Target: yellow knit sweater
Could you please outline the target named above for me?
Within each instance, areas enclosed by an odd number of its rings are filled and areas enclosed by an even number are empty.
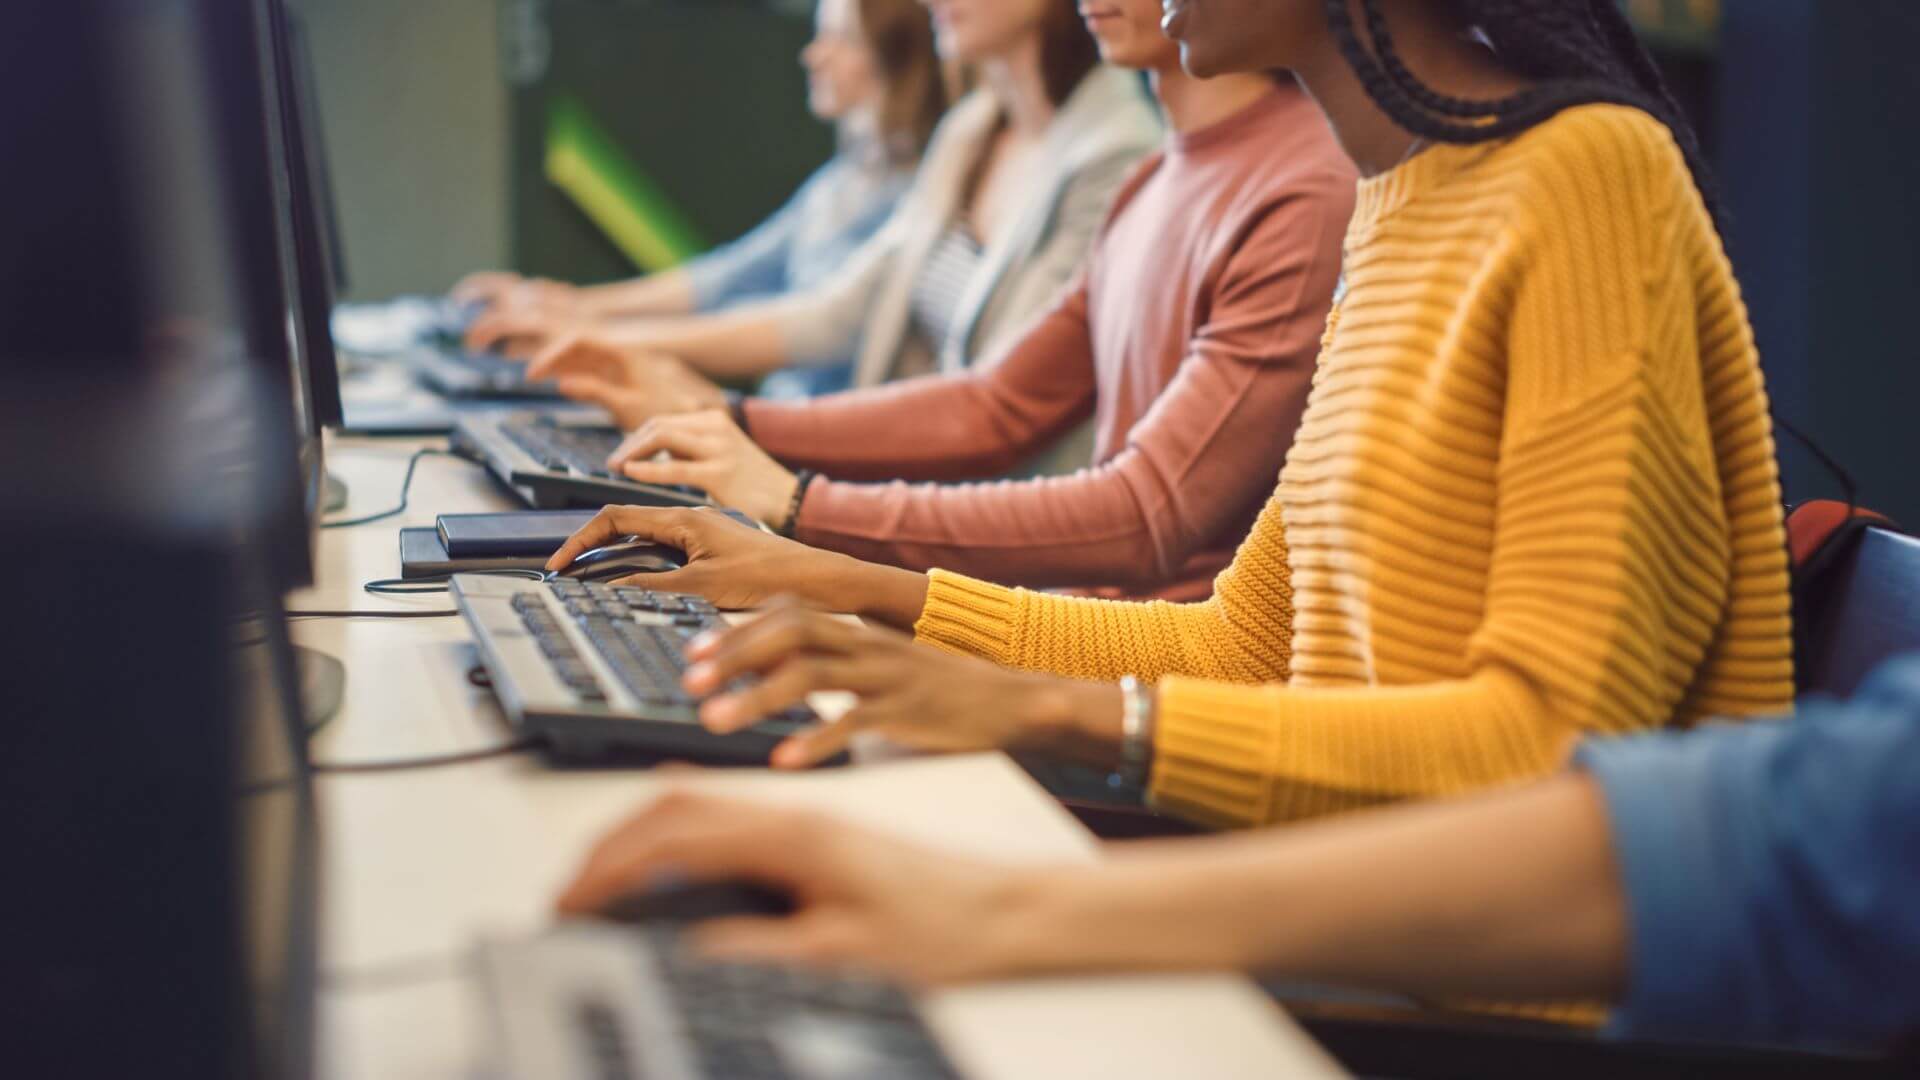
[[[1299,818],[1391,799],[1446,795],[1552,771],[1574,737],[1788,710],[1792,694],[1788,569],[1770,422],[1750,326],[1714,229],[1667,128],[1637,110],[1599,104],[1572,109],[1512,140],[1476,147],[1441,145],[1362,185],[1346,248],[1347,290],[1331,317],[1306,415],[1270,503],[1205,604],[1119,603],[1015,591],[936,571],[918,634],[923,641],[1015,666],[1098,680],[1130,674],[1160,682],[1151,794],[1157,805],[1212,824],[1245,825]]]

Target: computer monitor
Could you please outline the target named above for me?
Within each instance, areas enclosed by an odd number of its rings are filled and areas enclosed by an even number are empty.
[[[24,7],[0,44],[0,99],[35,104],[0,121],[0,149],[23,181],[0,206],[0,266],[19,269],[29,303],[8,304],[0,361],[0,570],[7,597],[0,694],[9,715],[7,753],[0,755],[0,847],[14,860],[6,979],[30,1008],[2,1039],[6,1074],[300,1079],[311,1073],[315,955],[315,825],[281,597],[286,584],[289,533],[304,544],[289,369],[273,345],[287,340],[270,230],[263,230],[259,106],[237,107],[227,78],[251,33],[227,0],[64,0]]]
[[[319,162],[317,113],[300,55],[305,45],[284,0],[259,0],[269,33],[273,96],[270,107],[278,110],[281,138],[275,150],[286,179],[298,320],[312,415],[318,427],[338,427],[344,418],[331,324],[334,302],[336,242],[328,235],[332,214],[322,208],[329,190]]]
[[[320,103],[308,29],[304,17],[296,10],[287,7],[287,38],[291,56],[290,71],[297,101],[302,109],[302,129],[305,136],[305,152],[312,176],[314,193],[323,218],[325,244],[336,299],[350,287],[344,251],[344,238]]]
[[[242,546],[240,556],[229,563],[237,590],[253,583],[254,595],[239,594],[232,660],[236,819],[241,959],[245,973],[247,1077],[302,1080],[312,1074],[317,975],[318,868],[317,831],[309,765],[305,754],[308,726],[299,696],[300,677],[278,596],[268,588],[261,549]]]
[[[258,0],[197,0],[206,16],[206,76],[222,168],[221,189],[226,200],[246,347],[283,389],[291,406],[300,484],[297,510],[282,523],[276,543],[280,579],[290,588],[313,582],[313,531],[323,504],[324,478],[321,425],[312,390],[309,336],[304,330],[295,240],[294,197],[285,148],[284,119],[276,92],[270,24]]]

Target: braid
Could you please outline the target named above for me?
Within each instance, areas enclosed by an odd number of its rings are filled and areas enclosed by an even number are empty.
[[[1500,100],[1476,101],[1441,94],[1419,80],[1400,57],[1377,0],[1359,0],[1373,49],[1362,43],[1347,0],[1323,0],[1337,46],[1373,101],[1405,130],[1433,141],[1468,144],[1497,140],[1523,132],[1566,109],[1583,104],[1606,103],[1638,108],[1663,122],[1671,131],[1715,222],[1722,216],[1698,139],[1615,0],[1452,0],[1466,21],[1483,31],[1501,60],[1538,85]]]

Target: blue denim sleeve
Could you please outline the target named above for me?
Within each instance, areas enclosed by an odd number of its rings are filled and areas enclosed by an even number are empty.
[[[697,310],[704,312],[726,307],[745,300],[784,293],[789,288],[788,269],[809,191],[833,166],[831,162],[808,179],[783,206],[748,233],[687,263],[684,268],[692,285]]]
[[[1603,788],[1629,913],[1628,988],[1608,1028],[1617,1037],[1874,1050],[1920,1030],[1920,737],[1920,656],[1884,666],[1850,703],[1805,701],[1794,718],[1584,744],[1575,759]]]

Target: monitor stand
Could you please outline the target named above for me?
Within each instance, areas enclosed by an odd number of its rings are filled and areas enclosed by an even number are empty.
[[[304,646],[293,646],[293,653],[299,678],[300,699],[304,729],[310,734],[323,726],[338,712],[344,697],[345,669],[341,661],[329,655]]]
[[[321,513],[331,513],[344,509],[348,499],[348,491],[346,483],[330,472],[325,472],[322,477],[321,506]]]

